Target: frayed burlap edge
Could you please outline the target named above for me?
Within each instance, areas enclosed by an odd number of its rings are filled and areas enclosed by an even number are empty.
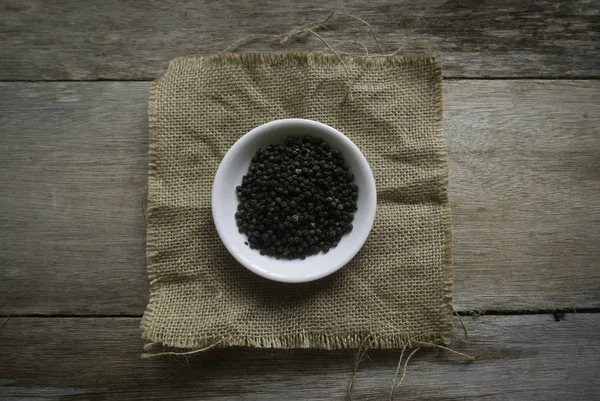
[[[369,66],[375,68],[388,68],[414,62],[434,63],[436,68],[436,122],[435,131],[438,138],[438,154],[442,171],[440,170],[439,195],[443,208],[442,221],[445,236],[444,255],[445,280],[441,310],[446,310],[444,322],[447,329],[440,333],[411,337],[404,334],[380,335],[376,333],[356,333],[344,335],[324,333],[300,333],[293,335],[271,337],[240,336],[236,335],[217,337],[168,339],[153,330],[154,308],[162,294],[156,284],[160,279],[155,269],[156,245],[156,232],[147,224],[147,266],[150,284],[150,299],[141,321],[142,338],[148,342],[146,349],[161,346],[165,349],[172,349],[181,351],[240,346],[263,348],[309,348],[329,350],[351,348],[401,349],[408,344],[421,343],[422,347],[449,344],[452,332],[453,306],[452,222],[447,190],[448,186],[448,154],[442,126],[443,115],[442,100],[442,68],[440,56],[436,54],[420,54],[400,56],[371,56],[359,57],[341,56],[345,63],[350,66],[354,65]],[[338,56],[324,53],[222,53],[196,58],[176,58],[171,61],[166,75],[188,66],[209,65],[228,65],[235,63],[256,67],[267,63],[290,64],[306,64],[317,61],[321,65],[339,66],[342,62]],[[153,82],[150,89],[148,110],[149,132],[148,196],[147,221],[151,220],[154,210],[154,200],[156,189],[156,170],[158,162],[156,152],[156,142],[158,138],[156,92],[161,77]]]
[[[435,131],[438,138],[438,153],[442,168],[440,181],[438,186],[439,192],[439,198],[442,202],[443,211],[442,220],[445,238],[444,250],[444,265],[445,271],[444,294],[441,309],[446,309],[446,318],[445,322],[447,330],[440,334],[439,344],[448,346],[451,340],[453,326],[452,319],[454,314],[453,301],[453,283],[454,279],[453,274],[452,245],[452,218],[450,205],[448,195],[449,169],[448,160],[448,152],[446,139],[443,133],[443,113],[442,90],[442,68],[441,57],[435,54],[433,59],[435,63],[437,74],[435,102],[437,111]],[[437,341],[431,341],[435,344]]]
[[[149,279],[150,291],[149,301],[141,321],[141,327],[143,331],[143,338],[150,341],[148,334],[154,318],[154,306],[158,301],[160,294],[156,284],[158,280],[158,275],[155,266],[155,258],[157,254],[156,245],[156,234],[154,230],[148,222],[153,216],[154,210],[154,201],[156,189],[156,167],[157,163],[156,144],[158,134],[157,121],[156,87],[160,78],[152,83],[149,94],[148,105],[149,147],[147,198],[146,221],[146,259]]]

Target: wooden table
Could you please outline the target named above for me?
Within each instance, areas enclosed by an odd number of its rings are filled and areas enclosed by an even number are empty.
[[[0,399],[101,399],[344,400],[355,351],[322,352],[243,349],[215,350],[181,363],[170,359],[142,360],[139,324],[149,294],[145,262],[145,227],[142,206],[147,175],[147,97],[150,81],[163,73],[172,57],[215,53],[246,34],[278,34],[300,24],[322,19],[333,9],[368,19],[387,49],[401,48],[405,52],[441,52],[444,60],[444,128],[450,152],[450,192],[454,224],[455,304],[469,331],[468,341],[457,322],[452,347],[478,358],[471,364],[440,350],[419,351],[412,360],[396,399],[599,399],[600,386],[600,5],[593,1],[449,1],[291,2],[74,1],[0,0]],[[400,352],[372,351],[357,373],[354,400],[386,400]],[[321,32],[328,41],[359,40],[374,48],[367,28],[358,21],[338,15]],[[325,50],[320,40],[303,34],[291,46],[291,50]],[[287,50],[267,40],[244,48],[259,51]]]

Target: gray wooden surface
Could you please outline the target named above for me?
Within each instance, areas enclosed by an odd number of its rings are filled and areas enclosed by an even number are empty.
[[[328,1],[211,1],[207,0],[183,2],[175,0],[147,1],[128,1],[108,0],[82,3],[76,0],[61,0],[49,4],[43,0],[12,0],[1,7],[3,15],[1,24],[3,56],[0,60],[0,79],[21,80],[45,80],[146,79],[156,77],[165,71],[169,60],[175,57],[220,52],[237,39],[252,34],[279,34],[295,26],[324,19],[333,10],[361,17],[371,22],[387,52],[401,49],[406,52],[439,52],[443,54],[445,77],[600,77],[598,10],[596,2],[589,0],[554,1],[480,1],[414,0]],[[365,25],[341,15],[328,22],[324,37],[332,41],[359,40],[376,49]],[[325,50],[320,40],[307,33],[289,47],[292,51]],[[279,46],[271,42],[250,45],[244,49],[263,51],[285,51],[288,46]]]
[[[475,355],[473,364],[441,351],[419,351],[412,360],[397,399],[599,399],[600,313],[600,6],[593,1],[425,2],[278,2],[70,1],[0,1],[0,399],[316,399],[344,399],[355,352],[283,351],[241,349],[219,350],[188,360],[141,360],[140,317],[148,297],[142,205],[146,180],[148,81],[162,74],[172,57],[218,52],[236,39],[252,33],[280,33],[296,25],[324,18],[332,8],[370,21],[387,49],[442,52],[444,63],[444,125],[450,154],[450,192],[454,226],[455,308],[462,313],[471,336],[466,340],[457,324],[452,348]],[[372,352],[359,371],[354,393],[357,400],[386,399],[399,352]],[[330,41],[362,40],[375,50],[364,24],[339,15],[320,32]],[[289,45],[290,50],[324,50],[318,39],[303,35]],[[269,42],[249,45],[245,50],[276,51],[287,49]]]
[[[99,400],[103,399],[152,400],[189,399],[243,400],[344,400],[355,351],[265,350],[236,348],[216,350],[188,360],[180,359],[143,360],[139,358],[138,318],[12,318],[2,331],[3,360],[0,366],[0,398],[20,400],[54,398]],[[406,377],[395,400],[417,399],[422,400],[592,400],[600,391],[598,368],[600,314],[568,314],[558,323],[549,315],[505,316],[487,316],[464,318],[472,336],[465,342],[459,324],[455,325],[454,349],[474,355],[477,361],[469,362],[439,350],[420,350],[408,365]],[[371,351],[359,367],[353,394],[355,400],[387,400],[400,352]]]

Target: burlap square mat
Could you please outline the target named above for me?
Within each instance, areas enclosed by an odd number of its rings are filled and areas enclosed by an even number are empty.
[[[177,348],[196,349],[211,346],[238,346],[329,349],[362,347],[401,348],[409,342],[449,343],[452,325],[451,221],[447,193],[447,151],[442,133],[441,64],[435,56],[353,58],[319,54],[223,54],[205,57],[173,60],[166,74],[152,84],[149,103],[150,155],[148,186],[147,250],[151,299],[142,321],[143,337],[151,343]],[[230,146],[250,129],[271,120],[294,117],[312,119],[332,126],[348,136],[364,153],[374,172],[378,193],[378,209],[373,231],[360,253],[336,274],[315,282],[295,285],[272,282],[250,273],[230,256],[217,235],[211,216],[211,185],[219,163]]]

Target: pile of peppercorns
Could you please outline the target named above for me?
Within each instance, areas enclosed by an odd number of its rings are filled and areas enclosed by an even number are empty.
[[[339,150],[333,149],[324,141],[315,137],[289,137],[282,143],[259,149],[253,158],[247,174],[243,177],[241,186],[235,188],[240,202],[235,217],[240,232],[247,235],[250,248],[259,250],[261,254],[287,259],[304,258],[336,247],[343,235],[351,231],[354,213],[357,209],[358,188]]]

